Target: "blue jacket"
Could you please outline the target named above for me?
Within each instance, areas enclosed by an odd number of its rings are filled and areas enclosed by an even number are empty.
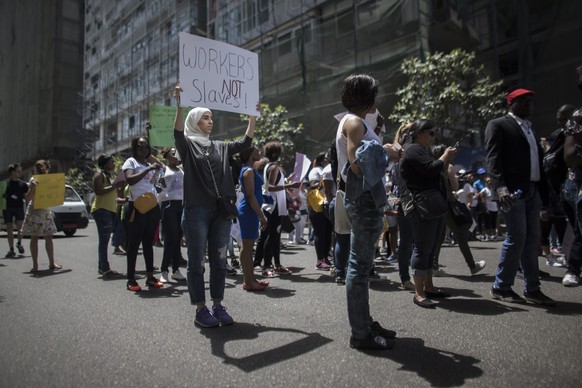
[[[388,156],[382,146],[376,140],[363,140],[357,150],[355,162],[363,173],[359,176],[352,172],[348,161],[343,168],[343,172],[347,175],[345,202],[348,203],[356,203],[363,192],[370,191],[377,207],[380,207],[386,204],[386,194],[382,179],[389,164]]]

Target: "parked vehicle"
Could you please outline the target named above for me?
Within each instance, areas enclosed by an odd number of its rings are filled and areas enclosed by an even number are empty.
[[[65,197],[63,205],[52,207],[50,208],[54,216],[54,220],[58,231],[63,231],[66,236],[72,236],[76,233],[77,229],[82,229],[88,227],[88,214],[85,202],[81,198],[74,188],[66,184],[65,189]]]

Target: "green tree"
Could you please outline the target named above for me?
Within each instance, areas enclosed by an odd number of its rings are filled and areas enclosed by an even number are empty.
[[[279,105],[273,109],[267,104],[261,104],[263,109],[261,115],[257,117],[257,122],[254,140],[256,144],[260,147],[273,140],[277,140],[282,143],[284,150],[283,154],[280,159],[280,164],[286,167],[291,167],[295,157],[295,142],[303,132],[303,127],[302,123],[295,124],[290,122],[286,117],[288,113],[287,109],[283,106]],[[240,119],[247,120],[246,116],[242,115]]]
[[[475,62],[475,53],[465,51],[461,49],[456,49],[447,54],[436,52],[428,55],[425,61],[415,58],[410,58],[403,61],[400,69],[408,79],[407,83],[395,93],[400,98],[389,118],[394,122],[400,123],[419,118],[428,118],[434,121],[436,125],[444,130],[439,134],[442,141],[449,141],[457,140],[470,133],[478,132],[482,133],[486,124],[490,119],[502,115],[504,111],[502,103],[504,96],[501,91],[502,81],[493,82],[486,73],[483,65],[477,66]]]

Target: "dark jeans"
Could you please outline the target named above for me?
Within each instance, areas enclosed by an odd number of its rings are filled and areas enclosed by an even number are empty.
[[[181,240],[183,233],[181,225],[183,209],[182,201],[178,200],[171,201],[163,201],[161,205],[161,222],[164,235],[164,244],[163,257],[161,265],[161,272],[167,271],[171,262],[173,273],[179,269],[181,254]]]
[[[127,224],[127,279],[132,281],[135,277],[135,270],[138,250],[141,243],[147,272],[152,274],[154,271],[153,242],[155,232],[158,226],[160,218],[160,207],[156,206],[145,214],[142,214],[134,208],[133,202],[130,202],[127,207],[125,217]]]
[[[332,224],[331,222],[324,212],[319,212],[309,211],[309,218],[313,227],[314,233],[314,244],[316,252],[317,260],[320,261],[327,259],[328,257],[331,246],[332,228]]]
[[[567,272],[577,276],[580,276],[582,265],[582,232],[581,228],[582,216],[582,197],[578,197],[578,189],[576,185],[573,181],[567,180],[564,186],[564,208],[569,222],[574,231],[574,240],[572,244],[570,252],[564,252],[567,258]]]
[[[450,212],[447,212],[445,216],[445,225],[449,228],[453,235],[454,239],[458,244],[465,261],[469,268],[475,268],[475,262],[472,253],[468,244],[469,230],[466,228],[459,228],[451,216]],[[439,242],[435,248],[436,250],[432,265],[433,269],[437,269],[440,252],[445,236],[445,228],[442,228],[442,230]]]
[[[336,276],[345,277],[346,273],[346,269],[348,261],[350,250],[350,234],[340,234],[336,233],[335,236],[334,262],[336,270]]]
[[[552,227],[554,226],[560,245],[562,244],[567,224],[567,221],[565,217],[561,216],[557,217],[551,216],[548,221],[541,221],[541,239],[540,244],[543,246],[549,246],[549,239]]]
[[[125,222],[121,218],[121,214],[122,210],[120,209],[116,215],[113,230],[113,234],[111,238],[111,245],[116,248],[121,246],[122,248],[126,248],[126,226]]]
[[[106,209],[101,208],[94,211],[92,214],[96,224],[98,232],[99,243],[98,248],[98,269],[103,272],[106,272],[110,270],[110,265],[108,261],[108,245],[111,234],[113,231],[116,215],[117,214]]]
[[[432,271],[432,261],[435,256],[438,245],[441,243],[440,239],[444,225],[444,217],[440,217],[430,220],[420,220],[416,209],[412,209],[407,216],[410,222],[412,230],[414,242],[411,262],[411,266],[414,275],[422,276],[427,274]]]
[[[404,214],[401,207],[399,207],[397,219],[398,220],[399,234],[400,238],[399,239],[398,252],[397,259],[398,257],[399,274],[402,284],[406,281],[410,281],[410,275],[409,270],[413,245],[413,238],[412,227],[409,221]]]
[[[255,252],[254,265],[259,267],[264,258],[264,266],[268,267],[272,266],[273,258],[276,266],[280,266],[280,240],[281,232],[280,228],[281,222],[281,218],[278,213],[277,205],[275,205],[272,212],[270,214],[266,212],[265,213],[267,220],[267,228],[261,231],[257,244]]]

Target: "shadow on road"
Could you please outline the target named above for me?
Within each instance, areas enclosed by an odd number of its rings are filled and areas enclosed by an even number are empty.
[[[186,283],[180,284],[166,283],[163,288],[158,288],[152,287],[142,286],[142,290],[136,293],[136,295],[143,299],[164,298],[172,298],[179,297],[184,294],[188,292]],[[178,288],[174,286],[180,285],[184,288]]]
[[[50,276],[63,274],[67,273],[72,272],[72,269],[68,269],[54,270],[49,269],[43,270],[40,269],[36,272],[24,272],[24,274],[28,274],[31,276],[29,277],[38,278],[42,278]]]
[[[400,370],[413,372],[428,382],[430,386],[439,387],[448,387],[461,386],[466,384],[466,380],[479,377],[483,374],[483,370],[476,366],[481,361],[473,357],[428,347],[424,345],[424,340],[417,338],[397,338],[395,348],[387,352],[369,351],[364,352],[372,356],[389,359],[402,365]]]
[[[445,299],[439,300],[437,308],[448,310],[452,312],[489,316],[498,315],[511,312],[526,312],[529,310],[522,308],[516,306],[518,305],[510,305],[501,303],[487,299],[459,299],[454,298],[450,299]]]
[[[329,338],[324,337],[318,333],[310,333],[295,329],[263,326],[258,324],[242,323],[236,323],[231,326],[225,327],[220,330],[212,329],[201,329],[201,333],[210,339],[211,344],[212,354],[223,359],[225,364],[233,365],[246,372],[252,372],[302,355],[312,351],[328,343],[333,341]],[[295,341],[253,354],[239,357],[227,354],[225,349],[226,345],[229,341],[249,340],[258,339],[260,334],[265,334],[271,332],[294,333],[304,335],[304,337]]]

